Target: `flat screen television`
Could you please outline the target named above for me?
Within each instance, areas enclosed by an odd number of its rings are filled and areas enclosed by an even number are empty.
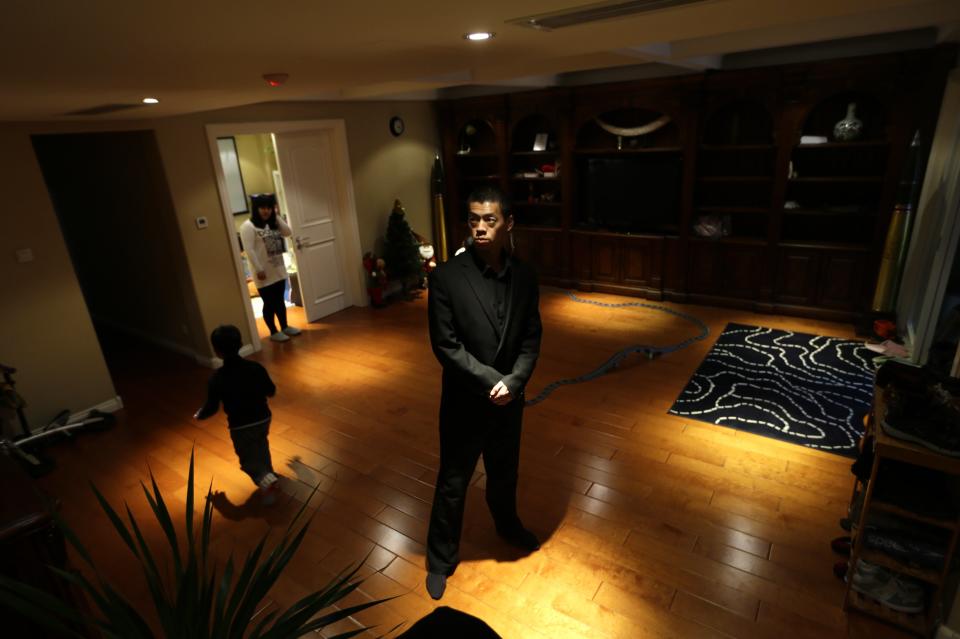
[[[626,157],[584,158],[578,174],[582,177],[579,191],[580,225],[620,232],[651,233],[675,232],[679,223],[682,174],[682,159],[680,155],[656,153]]]

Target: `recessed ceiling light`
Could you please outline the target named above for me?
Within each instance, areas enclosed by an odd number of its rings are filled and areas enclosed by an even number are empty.
[[[484,41],[493,38],[495,34],[492,32],[473,32],[464,34],[463,38],[473,41]]]
[[[141,101],[145,104],[158,104],[159,100],[157,98],[151,97],[146,97]]]

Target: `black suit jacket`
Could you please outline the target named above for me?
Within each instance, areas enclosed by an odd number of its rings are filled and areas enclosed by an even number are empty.
[[[539,354],[542,331],[539,309],[539,294],[536,274],[530,265],[511,257],[510,285],[503,331],[499,325],[487,287],[469,249],[435,269],[430,275],[428,307],[430,337],[433,350],[443,369],[443,393],[487,398],[490,390],[502,379],[514,397],[513,402],[522,402],[522,392],[534,370]]]

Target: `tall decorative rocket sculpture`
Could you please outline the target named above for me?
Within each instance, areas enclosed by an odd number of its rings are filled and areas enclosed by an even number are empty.
[[[894,308],[897,299],[916,208],[919,198],[923,165],[920,159],[920,136],[917,130],[910,145],[903,175],[899,184],[895,205],[888,230],[872,305],[873,312],[889,312]]]
[[[436,154],[431,176],[431,187],[433,206],[433,232],[436,251],[435,252],[436,259],[440,262],[445,262],[448,258],[448,250],[445,223],[445,217],[443,193],[444,189],[444,177],[442,164],[439,155]]]

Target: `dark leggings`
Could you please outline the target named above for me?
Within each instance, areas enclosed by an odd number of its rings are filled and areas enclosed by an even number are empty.
[[[270,422],[269,418],[257,424],[245,426],[230,430],[231,439],[243,471],[250,476],[254,483],[259,485],[263,478],[269,473],[273,472],[272,462],[269,448],[268,437]]]
[[[286,280],[281,280],[258,290],[263,301],[263,319],[271,334],[278,333],[274,319],[274,315],[280,323],[280,331],[287,327],[286,307],[284,301],[284,296]]]

